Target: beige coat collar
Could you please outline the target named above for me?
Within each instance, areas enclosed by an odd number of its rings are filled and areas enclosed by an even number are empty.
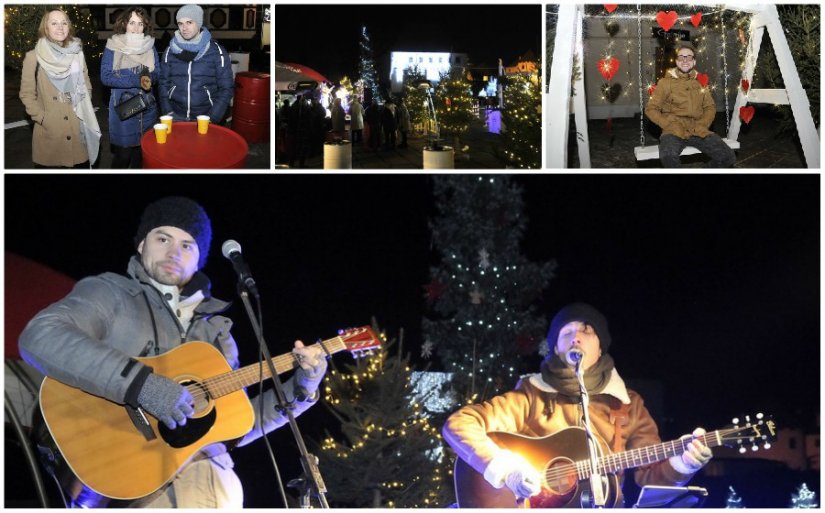
[[[600,394],[608,394],[618,399],[624,404],[630,404],[630,399],[625,384],[614,367],[612,371],[611,376],[604,390],[601,391]],[[535,374],[525,375],[520,378],[524,381],[529,381],[533,386],[542,391],[553,393],[559,392],[543,380],[540,373]]]

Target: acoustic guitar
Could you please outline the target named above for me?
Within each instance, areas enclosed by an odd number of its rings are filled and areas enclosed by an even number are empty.
[[[549,436],[538,438],[503,432],[492,432],[487,434],[499,446],[522,456],[542,475],[541,492],[525,501],[519,501],[507,487],[498,489],[489,484],[482,475],[461,459],[457,459],[454,474],[457,501],[459,508],[507,508],[522,507],[539,508],[582,507],[582,496],[590,492],[591,465],[587,449],[585,429],[578,427],[570,427]],[[608,488],[606,507],[621,506],[618,473],[624,470],[654,463],[685,452],[690,439],[682,439],[603,456],[597,459],[597,467],[601,475],[606,477]],[[746,445],[755,451],[761,443],[766,450],[776,438],[776,427],[774,421],[760,413],[752,420],[747,415],[742,423],[735,418],[731,427],[707,433],[699,438],[707,447],[726,446],[739,447],[740,452],[747,450]]]
[[[141,362],[152,367],[155,373],[169,378],[186,387],[194,398],[195,415],[184,425],[172,430],[141,410],[128,411],[126,407],[47,377],[42,383],[40,391],[40,406],[46,426],[64,460],[81,483],[98,494],[114,499],[131,500],[149,495],[171,480],[186,463],[205,446],[241,438],[253,428],[255,414],[244,388],[271,376],[268,366],[257,363],[233,370],[219,350],[209,343],[192,341],[181,345],[159,356],[136,358]],[[380,340],[369,326],[342,331],[338,336],[315,344],[331,355],[347,349],[356,355],[380,347]],[[281,374],[299,367],[294,354],[287,353],[272,358],[276,373]]]

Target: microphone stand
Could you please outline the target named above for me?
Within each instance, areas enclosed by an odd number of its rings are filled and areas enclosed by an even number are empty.
[[[238,292],[246,310],[262,353],[270,370],[270,377],[274,385],[276,397],[278,404],[277,408],[287,416],[289,424],[299,450],[301,464],[308,483],[309,490],[313,491],[319,501],[322,508],[328,509],[329,505],[325,495],[327,491],[317,464],[318,459],[308,451],[294,417],[291,407],[287,401],[281,381],[272,361],[272,357],[264,340],[260,323],[253,310],[249,298],[249,293],[243,283],[239,281],[238,286]],[[302,507],[309,507],[308,501],[301,500]],[[262,435],[267,436],[263,431],[263,422],[261,422]]]
[[[604,508],[606,501],[605,492],[601,473],[598,470],[597,460],[598,456],[598,447],[595,439],[593,435],[588,408],[589,406],[589,395],[584,383],[582,361],[580,357],[576,363],[576,375],[579,385],[581,396],[581,402],[583,410],[584,426],[586,434],[589,457],[591,469],[590,478],[591,496],[589,499],[590,504],[585,504],[586,498],[582,495],[582,507]]]

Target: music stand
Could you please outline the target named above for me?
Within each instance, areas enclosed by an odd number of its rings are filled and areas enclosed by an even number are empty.
[[[638,498],[634,508],[689,508],[698,507],[702,505],[708,494],[705,488],[693,486],[684,487],[668,486],[657,486],[649,485],[643,487]]]

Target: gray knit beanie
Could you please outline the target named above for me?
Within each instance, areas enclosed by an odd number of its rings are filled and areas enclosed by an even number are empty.
[[[203,9],[199,6],[195,4],[188,4],[182,6],[177,12],[175,20],[179,22],[182,18],[190,18],[196,23],[199,28],[203,26]]]
[[[211,222],[203,208],[197,202],[185,197],[165,197],[152,203],[145,208],[134,241],[136,248],[142,242],[150,231],[161,226],[170,226],[181,229],[193,237],[198,245],[199,255],[198,269],[202,269],[206,262],[211,242],[212,235]]]

